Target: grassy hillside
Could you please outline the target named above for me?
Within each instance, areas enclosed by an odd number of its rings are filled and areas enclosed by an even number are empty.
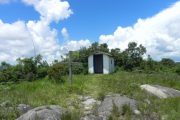
[[[155,113],[161,116],[165,116],[168,120],[173,119],[180,119],[180,98],[159,99],[148,94],[140,89],[139,86],[142,84],[157,84],[173,88],[180,90],[180,76],[174,74],[158,73],[154,74],[134,73],[122,72],[120,71],[113,74],[107,75],[77,75],[73,76],[73,84],[71,87],[68,82],[67,77],[64,77],[66,83],[60,83],[58,84],[53,82],[47,78],[38,80],[33,82],[22,82],[18,84],[12,84],[0,85],[0,103],[5,101],[9,101],[14,106],[15,106],[21,103],[28,104],[34,107],[42,105],[54,104],[66,107],[68,106],[68,101],[75,101],[75,106],[78,111],[79,105],[76,106],[76,100],[78,104],[78,95],[85,95],[91,96],[97,99],[102,100],[106,94],[111,93],[119,93],[123,95],[126,95],[131,98],[135,99],[139,101],[139,108],[144,114]],[[15,113],[0,110],[0,118],[12,119],[17,118],[18,114],[14,112]],[[149,105],[144,101],[148,99],[152,103]]]

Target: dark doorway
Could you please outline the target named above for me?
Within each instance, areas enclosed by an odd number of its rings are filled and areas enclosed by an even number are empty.
[[[93,57],[94,69],[94,73],[103,73],[103,55],[101,54],[99,55],[94,55]]]

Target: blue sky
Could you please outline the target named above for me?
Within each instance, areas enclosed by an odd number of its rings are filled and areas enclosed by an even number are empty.
[[[52,23],[52,27],[59,29],[59,30],[65,27],[67,28],[72,39],[81,39],[86,38],[91,40],[92,41],[98,41],[98,39],[99,35],[104,34],[109,34],[113,32],[117,27],[118,26],[122,26],[124,27],[132,25],[140,18],[145,18],[150,17],[164,9],[168,7],[177,1],[178,0],[156,0],[156,2],[155,2],[151,0],[119,0],[68,0],[69,3],[74,13],[69,19],[59,22],[61,23],[55,24],[57,23]],[[18,1],[19,2],[13,2],[10,4],[5,4],[0,6],[0,19],[6,22],[12,23],[18,20],[22,20],[26,21],[31,20],[38,20],[39,18],[39,13],[35,11],[33,7],[31,6],[24,5],[22,2]]]
[[[63,21],[61,26],[65,26],[68,28],[72,38],[78,39],[87,38],[93,40],[97,40],[100,34],[108,34],[112,33],[117,26],[123,26],[123,27],[127,26],[132,25],[140,18],[144,18],[152,16],[163,9],[168,7],[172,4],[178,0],[156,0],[156,2],[155,2],[151,0],[77,0],[69,0],[69,2],[74,13],[67,21]]]
[[[177,45],[180,41],[180,0],[158,0],[154,1],[150,0],[66,0],[0,0],[0,61],[8,60],[11,58],[10,62],[15,61],[16,58],[26,56],[33,56],[33,50],[32,41],[34,41],[37,53],[44,55],[47,60],[51,61],[52,59],[59,58],[63,54],[69,50],[76,50],[83,46],[88,47],[92,42],[97,41],[101,43],[107,43],[110,49],[115,48],[125,49],[128,43],[132,41],[142,44],[147,48],[147,54],[150,54],[154,59],[159,60],[165,57],[170,57],[177,61],[180,61],[180,46]],[[12,49],[11,51],[7,50],[7,47]],[[63,29],[65,33],[62,33]]]

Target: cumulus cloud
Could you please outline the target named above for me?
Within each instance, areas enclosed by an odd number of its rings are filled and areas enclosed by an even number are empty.
[[[18,21],[11,24],[0,21],[0,29],[1,27],[0,34],[0,57],[0,61],[4,61],[13,62],[19,57],[25,57],[34,56],[34,49],[33,45],[34,43],[35,47],[36,54],[42,54],[46,59],[50,61],[51,58],[57,58],[60,53],[59,54],[59,49],[60,47],[56,40],[57,32],[55,29],[50,29],[50,28],[47,24],[40,21],[34,22],[36,21],[30,21],[27,23],[26,23],[22,21]]]
[[[0,62],[5,61],[12,63],[16,63],[15,62],[18,57],[30,57],[39,54],[43,55],[44,59],[45,59],[49,62],[53,61],[55,59],[60,59],[60,56],[69,51],[70,50],[76,50],[82,47],[86,47],[90,45],[90,41],[88,40],[84,40],[74,41],[76,40],[67,41],[66,44],[59,44],[58,34],[58,30],[55,29],[50,27],[51,22],[59,22],[59,21],[67,18],[72,14],[72,10],[68,7],[71,7],[67,1],[55,0],[23,0],[24,3],[28,5],[32,5],[35,9],[36,11],[40,13],[40,19],[36,21],[34,20],[29,20],[28,22],[22,21],[17,21],[13,23],[7,23],[3,21],[0,19],[0,53]],[[69,39],[69,36],[67,28],[63,28],[61,32],[63,36],[65,39]],[[34,52],[35,49],[35,54]]]
[[[83,47],[89,47],[91,44],[90,40],[86,39],[87,40],[78,40],[78,41],[76,40],[72,40],[67,43],[61,47],[61,51],[67,52],[70,51],[74,51],[79,49]]]
[[[67,1],[55,0],[23,0],[24,3],[34,6],[34,7],[40,14],[40,19],[36,21],[29,20],[28,22],[21,21],[17,21],[13,23],[6,23],[1,20],[0,21],[0,51],[0,62],[3,61],[7,61],[12,63],[19,57],[27,57],[34,56],[34,50],[33,43],[35,47],[36,54],[42,54],[45,58],[46,60],[50,62],[54,59],[58,59],[62,53],[60,53],[60,49],[61,47],[58,42],[57,34],[58,34],[57,30],[50,27],[50,25],[53,21],[58,22],[61,20],[68,18],[72,13],[69,3]]]
[[[31,20],[27,21],[17,21],[13,23],[7,23],[4,21],[0,20],[0,62],[3,61],[13,62],[19,57],[27,57],[34,56],[34,50],[33,43],[34,43],[36,54],[42,54],[46,60],[50,62],[55,59],[59,59],[62,54],[70,50],[76,50],[82,47],[86,47],[90,46],[91,42],[87,39],[83,40],[71,40],[64,44],[59,44],[58,34],[58,30],[50,27],[51,22],[58,22],[62,20],[67,19],[73,13],[68,2],[63,0],[22,0],[25,4],[33,6],[36,11],[40,13],[40,19],[35,21]],[[176,4],[147,19],[139,19],[133,26],[129,26],[124,28],[119,26],[112,35],[101,35],[99,38],[100,43],[107,43],[110,48],[116,48],[125,49],[130,41],[135,41],[146,46],[148,52],[153,58],[158,59],[164,57],[168,57],[175,58],[180,60],[180,45],[179,47],[180,39],[180,2],[177,2]],[[65,39],[69,38],[68,30],[65,28],[61,29],[61,33]],[[0,1],[11,1],[9,0],[0,0]]]
[[[63,37],[65,40],[69,40],[69,35],[68,30],[64,27],[63,29],[62,27],[61,33]]]
[[[22,55],[22,56],[28,53],[31,53],[32,49],[31,47],[26,47],[29,45],[31,45],[30,36],[30,34],[29,34],[25,24],[23,21],[18,21],[14,23],[10,24],[6,23],[2,23],[4,22],[0,20],[0,29],[1,27],[0,34],[0,61],[15,61],[16,57],[17,56]]]
[[[41,20],[43,20],[47,22],[51,22],[54,21],[59,22],[59,20],[63,20],[69,17],[73,13],[71,9],[69,9],[70,6],[68,2],[67,1],[55,0],[21,0],[28,5],[32,5],[35,9],[36,11],[40,13],[41,17]]]
[[[102,35],[99,37],[100,41],[100,43],[106,43],[108,44],[110,48],[116,48],[124,49],[126,48],[128,43],[132,41],[134,41],[140,44],[143,44],[147,49],[147,54],[150,54],[154,59],[159,60],[164,57],[168,57],[175,58],[175,60],[180,61],[180,44],[179,46],[180,40],[180,2],[177,2],[172,6],[149,18],[145,19],[140,19],[132,26],[125,27],[125,28],[120,26],[116,29],[114,33],[109,35]]]

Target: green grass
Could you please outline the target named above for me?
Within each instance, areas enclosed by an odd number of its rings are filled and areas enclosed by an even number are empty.
[[[152,96],[143,91],[139,87],[139,85],[144,84],[157,84],[173,88],[180,90],[180,76],[175,74],[161,73],[152,74],[121,72],[120,71],[109,75],[77,75],[73,76],[73,84],[71,87],[65,77],[64,78],[66,82],[57,84],[53,82],[47,78],[39,80],[32,82],[23,82],[16,84],[0,85],[0,103],[9,100],[15,106],[21,103],[28,104],[34,107],[44,105],[54,104],[66,107],[68,106],[68,101],[74,101],[75,104],[78,103],[78,95],[89,95],[97,99],[102,100],[106,94],[111,93],[118,93],[123,95],[127,95],[128,97],[133,98],[139,101],[139,109],[145,114],[147,114],[155,112],[161,116],[165,115],[168,120],[175,119],[180,119],[180,98],[174,98],[166,99],[162,100]],[[15,113],[7,113],[7,115],[0,115],[0,118],[15,118],[19,115]],[[143,100],[148,99],[151,101],[151,105],[149,105]],[[79,109],[78,105],[75,105],[77,110]],[[0,111],[0,114],[2,114],[2,111]]]

